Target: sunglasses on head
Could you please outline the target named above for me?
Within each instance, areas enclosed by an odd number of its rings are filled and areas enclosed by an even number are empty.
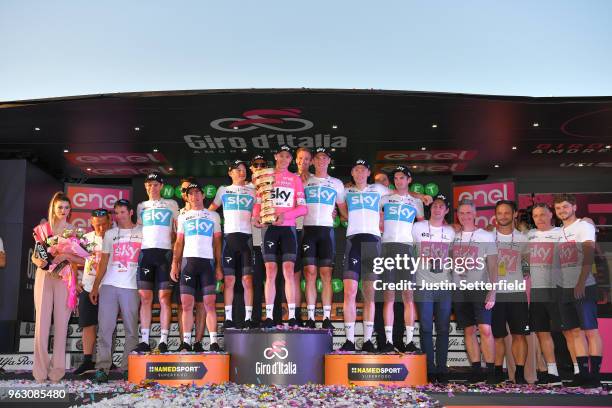
[[[115,206],[118,205],[126,206],[130,206],[130,202],[128,200],[124,199],[120,199],[115,202]]]
[[[109,214],[109,211],[105,209],[96,209],[91,212],[92,216],[97,217],[105,216]]]

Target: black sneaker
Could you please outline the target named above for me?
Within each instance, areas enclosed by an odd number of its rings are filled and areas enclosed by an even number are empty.
[[[599,376],[594,376],[592,373],[589,378],[587,384],[584,385],[584,388],[601,388],[602,386]]]
[[[270,318],[266,318],[266,319],[263,324],[263,327],[266,328],[273,328],[275,326],[274,321]]]
[[[437,376],[437,383],[440,384],[448,384],[449,380],[448,379],[448,374],[446,373],[438,373]]]
[[[573,387],[571,388],[580,387],[585,387],[589,384],[590,380],[590,378],[579,373],[580,374],[575,374],[572,381],[568,384],[568,387]]]
[[[249,323],[250,321],[249,327],[250,329],[254,329],[259,328],[261,324],[261,320],[248,320]]]
[[[476,371],[472,370],[469,375],[468,380],[469,384],[476,384],[478,383],[483,382],[483,374],[481,370]]]
[[[223,324],[223,328],[225,329],[234,328],[236,327],[233,321],[231,320],[225,320]]]
[[[340,349],[342,351],[355,351],[355,343],[348,340],[347,339]]]
[[[94,382],[99,384],[108,382],[108,375],[105,371],[101,370],[97,370],[94,377]]]
[[[524,376],[521,376],[517,378],[516,374],[514,383],[518,385],[525,385],[529,383],[525,380]]]
[[[491,385],[499,384],[498,383],[497,379],[498,379],[497,375],[493,372],[487,372],[486,375],[486,384]]]
[[[298,327],[297,320],[294,318],[292,318],[288,320],[288,327],[289,327],[293,328]]]
[[[559,376],[546,373],[545,376],[546,383],[547,385],[556,386],[561,386],[562,384],[561,378]]]
[[[218,343],[215,342],[210,344],[210,348],[209,351],[214,352],[220,352],[221,350],[221,349]]]
[[[375,353],[375,348],[371,340],[367,340],[369,341],[364,342],[362,346],[362,352],[373,353]]]
[[[184,351],[191,352],[193,351],[192,346],[182,341],[179,347],[176,351],[176,352],[180,352]]]
[[[315,322],[315,321],[311,319],[307,319],[309,320],[305,321],[304,326],[306,328],[314,329],[316,327]]]
[[[414,353],[420,353],[421,351],[413,342],[409,342],[411,343],[406,344],[404,348],[405,351],[403,352]]]
[[[387,343],[381,344],[381,345],[378,350],[379,353],[392,353],[396,351],[395,346],[394,348],[393,344],[388,341],[385,342]]]
[[[334,327],[330,319],[329,318],[325,318],[323,321],[322,326],[323,329],[329,329],[333,330],[334,328]]]
[[[149,344],[144,342],[140,342],[134,351],[140,353],[142,353],[151,352],[151,348]]]
[[[93,361],[89,360],[90,361],[83,361],[81,365],[76,369],[73,372],[74,375],[82,375],[88,372],[96,370],[95,369],[95,364]]]
[[[250,329],[254,328],[254,323],[253,321],[249,319],[250,320],[245,320],[242,326],[243,329]]]
[[[204,349],[201,342],[195,342],[192,348],[193,352],[201,353],[204,352]]]
[[[159,353],[167,353],[168,351],[168,347],[166,343],[164,342],[160,342],[158,345],[157,350],[158,348]]]

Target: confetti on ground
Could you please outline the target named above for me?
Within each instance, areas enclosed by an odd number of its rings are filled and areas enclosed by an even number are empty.
[[[497,395],[506,393],[521,394],[576,395],[609,395],[609,391],[602,389],[586,389],[563,387],[550,387],[530,385],[517,385],[509,383],[493,386],[484,384],[470,385],[458,383],[450,383],[445,385],[431,384],[419,387],[394,387],[328,386],[311,384],[302,386],[240,385],[229,383],[218,385],[170,387],[151,382],[136,385],[121,381],[111,381],[105,384],[96,384],[89,380],[63,380],[60,384],[66,386],[76,404],[89,404],[93,401],[99,401],[89,406],[96,407],[154,407],[163,408],[192,406],[197,407],[319,407],[328,406],[353,408],[358,407],[370,407],[407,406],[429,408],[442,406],[430,393],[444,393],[450,397],[459,394]],[[13,387],[36,386],[37,382],[27,379],[0,381],[0,387]]]

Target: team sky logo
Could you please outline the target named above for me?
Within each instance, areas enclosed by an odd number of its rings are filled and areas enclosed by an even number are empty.
[[[348,210],[351,211],[360,210],[364,210],[379,211],[380,194],[376,193],[348,193],[347,196]]]
[[[272,190],[270,196],[274,203],[274,206],[279,207],[292,207],[293,203],[294,190],[290,188],[278,187]]]
[[[224,210],[236,210],[252,211],[254,204],[255,198],[249,195],[237,194],[224,194],[222,198],[223,206]]]
[[[337,193],[334,189],[327,187],[305,187],[306,204],[317,204],[334,205]]]
[[[384,205],[384,219],[391,221],[398,221],[410,223],[414,222],[417,212],[415,208],[411,206],[394,203],[388,203]]]
[[[300,117],[301,110],[294,108],[288,108],[284,109],[256,109],[243,112],[243,117],[222,118],[214,120],[209,125],[214,129],[226,132],[247,132],[259,129],[266,129],[283,132],[298,132],[310,129],[314,126],[314,123]]]
[[[142,214],[143,226],[147,227],[152,226],[162,226],[169,227],[171,223],[172,217],[172,211],[168,209],[145,209]]]
[[[202,218],[191,220],[185,222],[184,226],[185,236],[192,236],[196,235],[203,236],[212,237],[214,228],[214,223],[210,220]]]

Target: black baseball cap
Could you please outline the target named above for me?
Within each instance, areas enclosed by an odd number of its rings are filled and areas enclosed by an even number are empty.
[[[450,208],[450,203],[446,195],[442,194],[438,194],[433,198],[432,205],[436,200],[440,200],[443,201],[447,208]]]
[[[322,153],[326,155],[331,158],[331,153],[328,148],[322,147],[317,147],[315,150],[314,155],[319,154],[317,153]]]
[[[293,154],[293,151],[290,146],[286,145],[282,145],[277,151],[276,153],[281,153],[279,152],[285,151],[291,154]]]
[[[357,159],[354,163],[352,167],[353,168],[359,165],[365,166],[366,168],[370,169],[370,164],[364,159]]]
[[[256,155],[252,158],[250,164],[251,162],[251,165],[255,162],[259,160],[262,160],[266,161],[263,155],[257,154],[259,155]]]
[[[245,168],[247,167],[247,163],[243,161],[238,159],[239,160],[234,160],[233,163],[232,161],[228,167],[228,170],[230,170],[238,168],[241,164],[245,166]]]
[[[390,176],[393,178],[397,172],[400,172],[404,174],[409,178],[413,177],[412,176],[410,172],[406,166],[399,165],[390,172]]]
[[[188,194],[190,190],[195,188],[201,191],[202,188],[199,183],[195,182],[191,182],[187,187],[183,189],[186,195],[187,194]]]
[[[133,209],[130,201],[126,199],[120,199],[116,200],[113,206],[113,208],[116,208],[118,206],[124,206],[128,208],[129,209]]]
[[[162,174],[156,173],[158,172],[154,172],[152,173],[151,173],[146,176],[145,183],[149,181],[156,181],[162,184],[164,184],[164,181],[161,175]]]

